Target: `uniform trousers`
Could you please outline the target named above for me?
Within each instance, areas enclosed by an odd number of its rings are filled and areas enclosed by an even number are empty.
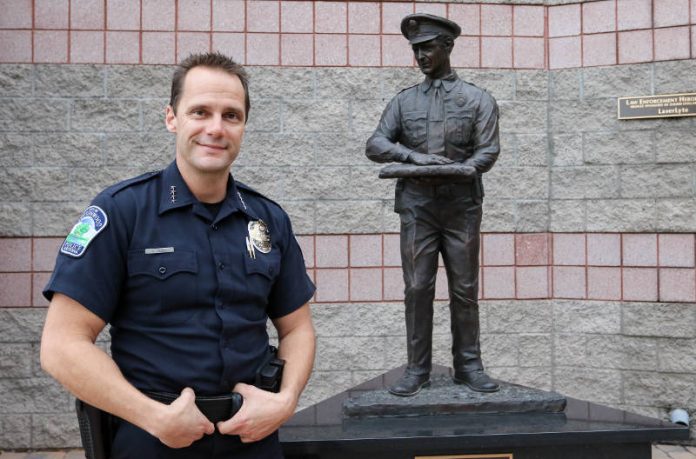
[[[421,184],[407,179],[397,184],[395,209],[401,219],[401,252],[405,289],[405,310],[407,335],[408,371],[413,374],[425,374],[431,371],[432,355],[433,305],[438,265],[438,254],[442,253],[449,287],[453,363],[455,371],[462,372],[483,369],[480,355],[478,294],[479,252],[480,228],[482,212],[481,201],[475,194],[475,185],[471,183],[459,183],[435,185]]]

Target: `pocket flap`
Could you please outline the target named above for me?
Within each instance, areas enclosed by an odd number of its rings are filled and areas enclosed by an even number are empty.
[[[195,252],[189,251],[178,251],[169,253],[149,254],[145,255],[144,250],[128,251],[128,270],[129,276],[142,275],[146,275],[162,279],[166,279],[177,273],[184,272],[197,273],[198,269],[197,258]]]

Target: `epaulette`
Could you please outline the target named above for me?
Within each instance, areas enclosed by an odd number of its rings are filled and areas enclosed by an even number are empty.
[[[398,94],[402,93],[403,92],[411,89],[420,85],[422,83],[417,83],[413,85],[405,88],[401,89]]]
[[[254,189],[243,183],[239,181],[235,180],[235,185],[240,189],[262,198],[282,208],[282,206],[275,201],[271,199]]]
[[[158,170],[145,173],[139,176],[128,179],[111,186],[104,191],[112,196],[114,196],[121,191],[133,185],[147,181],[152,179],[156,177],[161,174],[162,170]]]

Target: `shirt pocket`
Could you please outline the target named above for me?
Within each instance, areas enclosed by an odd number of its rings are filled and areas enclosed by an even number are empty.
[[[468,110],[466,111],[460,111],[447,113],[445,133],[446,139],[448,143],[455,144],[461,146],[469,141],[473,126],[473,111]]]
[[[244,294],[256,304],[261,304],[266,307],[270,293],[280,270],[280,256],[278,248],[273,248],[270,252],[266,254],[256,251],[256,257],[252,258],[248,256],[244,256],[244,263],[246,275],[246,288]]]
[[[196,253],[192,251],[178,250],[174,252],[154,254],[146,254],[141,250],[128,251],[128,281],[125,292],[126,300],[126,306],[135,313],[145,321],[159,323],[179,323],[187,320],[195,313],[198,302],[197,286],[198,264]]]
[[[402,135],[405,139],[406,146],[415,147],[425,142],[427,138],[427,112],[423,111],[418,111],[414,112],[408,112],[403,114],[403,131]]]

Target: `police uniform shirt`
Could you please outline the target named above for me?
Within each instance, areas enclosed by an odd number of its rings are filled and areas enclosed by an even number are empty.
[[[475,167],[479,174],[486,172],[492,167],[499,153],[498,108],[494,98],[485,91],[458,78],[454,71],[440,80],[432,80],[428,77],[420,84],[404,89],[392,99],[383,112],[379,125],[367,143],[366,154],[375,162],[407,162],[408,155],[412,152],[445,156],[456,162]],[[438,97],[440,108],[436,110]]]
[[[127,379],[138,389],[178,393],[185,387],[192,387],[200,396],[228,393],[237,382],[253,383],[256,370],[268,349],[267,320],[284,316],[304,305],[313,295],[314,287],[307,275],[301,251],[292,231],[288,216],[278,205],[230,177],[226,196],[215,216],[192,195],[173,162],[163,171],[147,174],[110,187],[97,196],[83,216],[84,230],[75,227],[62,246],[53,274],[43,294],[50,300],[56,291],[77,301],[110,325],[112,356]],[[258,227],[265,224],[269,231],[265,241]],[[93,234],[80,242],[80,231]]]

